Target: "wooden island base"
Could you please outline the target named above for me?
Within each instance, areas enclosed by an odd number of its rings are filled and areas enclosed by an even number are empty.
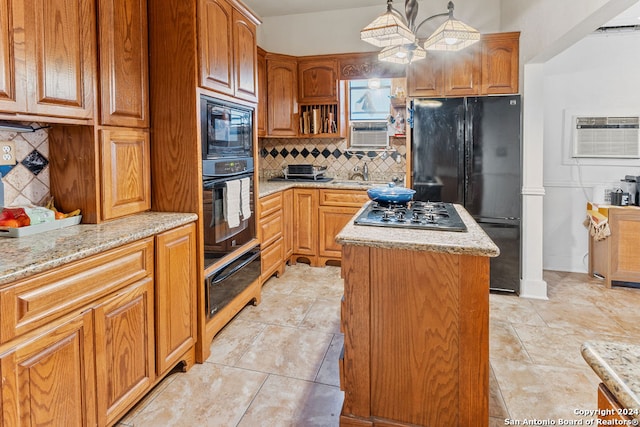
[[[340,421],[340,426],[437,426],[484,427],[488,426],[489,376],[489,257],[416,250],[392,249],[344,244],[342,269],[345,285],[345,291],[341,309],[344,338],[343,356],[340,361],[340,383],[345,395]]]

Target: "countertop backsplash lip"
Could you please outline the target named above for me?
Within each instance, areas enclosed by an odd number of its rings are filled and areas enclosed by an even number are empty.
[[[0,286],[109,250],[139,240],[146,238],[197,220],[198,216],[194,213],[158,212],[145,212],[98,224],[82,224],[39,234],[17,238],[0,237],[0,251],[2,255],[0,262]]]

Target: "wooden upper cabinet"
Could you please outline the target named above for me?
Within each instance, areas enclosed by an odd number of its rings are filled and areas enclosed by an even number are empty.
[[[408,96],[432,97],[488,95],[493,94],[512,94],[518,92],[519,50],[518,52],[519,32],[482,35],[482,41],[476,44],[457,52],[428,52],[426,59],[411,64],[408,69],[407,80],[407,92]]]
[[[338,103],[338,63],[337,59],[299,59],[298,64],[299,96],[298,101],[301,103]]]
[[[251,101],[257,101],[257,72],[256,68],[257,60],[257,46],[256,25],[249,18],[235,9],[233,11],[233,30],[235,83],[234,94],[236,97]]]
[[[149,126],[148,109],[148,71],[147,0],[99,0],[98,20],[100,55],[100,100],[101,110],[100,114],[101,124],[106,125],[144,128]]]
[[[444,54],[440,52],[428,52],[426,59],[411,63],[408,68],[407,75],[407,93],[411,96],[436,97],[444,96]]]
[[[106,129],[101,131],[101,151],[102,165],[101,169],[102,197],[102,219],[106,220],[149,210],[151,206],[150,167],[150,150],[149,133],[145,131],[125,129]]]
[[[518,92],[519,82],[519,32],[511,32],[486,35],[483,37],[482,48],[482,92],[488,94],[510,94]]]
[[[232,40],[233,34],[232,24],[233,20],[233,8],[226,0],[201,0],[200,4],[199,17],[201,86],[230,95],[234,93],[233,50]]]
[[[222,93],[254,102],[257,98],[256,68],[257,54],[256,23],[225,0],[201,0],[200,4],[199,17],[201,86]]]
[[[93,119],[94,87],[94,75],[96,67],[95,4],[94,0],[25,0],[25,31],[27,67],[27,112],[39,115],[69,117],[76,119]]]
[[[267,79],[266,52],[262,49],[258,48],[257,59],[257,83],[258,87],[257,90],[258,95],[257,116],[257,133],[259,137],[265,136],[267,133]]]
[[[458,52],[447,52],[445,55],[444,94],[447,96],[469,96],[480,95],[481,77],[481,54],[480,45],[478,43]]]
[[[24,24],[24,1],[0,0],[0,111],[16,112],[26,110],[26,75],[24,43],[24,34],[23,30]]]
[[[290,57],[282,55],[267,55],[267,94],[268,134],[271,136],[297,136],[299,125],[298,121],[297,84],[297,61],[295,57]]]

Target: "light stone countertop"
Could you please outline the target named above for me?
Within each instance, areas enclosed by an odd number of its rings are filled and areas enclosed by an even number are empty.
[[[636,345],[625,343],[593,341],[589,341],[582,345],[581,352],[583,357],[623,407],[640,412],[640,345]],[[640,421],[640,414],[631,414],[633,418]]]
[[[346,225],[336,237],[336,242],[343,245],[347,244],[359,246],[366,246],[390,249],[398,249],[478,256],[495,257],[499,255],[499,249],[465,209],[459,205],[454,205],[467,228],[467,232],[461,232],[434,230],[421,230],[391,227],[381,227],[362,225],[355,225],[352,220]],[[364,207],[354,216],[354,220],[363,211]]]
[[[335,179],[332,181],[325,182],[303,181],[276,181],[260,180],[258,184],[259,197],[264,197],[277,192],[296,187],[299,188],[319,188],[332,189],[355,190],[360,190],[364,191],[375,186],[387,186],[386,182],[372,181],[354,181],[348,182],[344,180]]]
[[[0,237],[0,285],[5,284],[84,258],[169,230],[196,220],[198,215],[191,213],[146,212],[98,224],[81,224],[38,234],[16,238]]]

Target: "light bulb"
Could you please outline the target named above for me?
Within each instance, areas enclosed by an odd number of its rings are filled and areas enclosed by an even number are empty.
[[[396,57],[401,58],[405,58],[407,55],[408,54],[404,51],[398,51],[395,55]]]
[[[460,41],[456,38],[454,37],[444,38],[446,44],[451,45],[457,44]]]

